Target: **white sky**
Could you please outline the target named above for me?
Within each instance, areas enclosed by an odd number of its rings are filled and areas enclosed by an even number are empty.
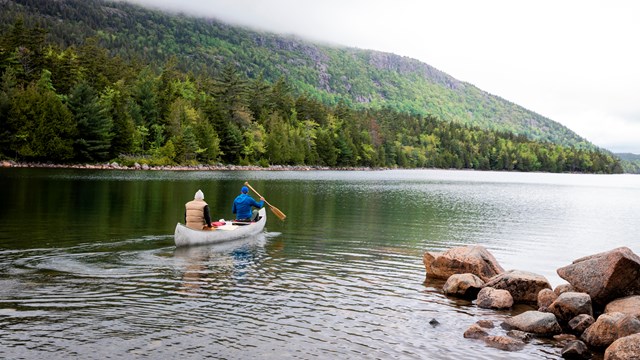
[[[133,2],[203,16],[213,17],[230,23],[283,34],[293,34],[313,41],[390,52],[420,60],[461,80],[527,108],[562,124],[599,146],[615,152],[640,152],[640,2],[616,0],[595,1],[585,0],[320,0],[127,0]]]

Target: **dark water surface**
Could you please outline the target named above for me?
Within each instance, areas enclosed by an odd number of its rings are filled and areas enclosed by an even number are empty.
[[[625,245],[640,254],[640,175],[574,175],[447,171],[296,172],[141,172],[33,169],[0,169],[0,358],[7,359],[199,359],[208,358],[389,359],[558,359],[560,350],[551,341],[533,340],[521,351],[508,353],[462,337],[463,331],[480,318],[498,321],[527,308],[498,312],[478,308],[470,302],[445,297],[441,292],[442,281],[425,282],[422,252],[469,244],[482,244],[492,252],[504,268],[532,271],[546,276],[554,287],[563,282],[554,271],[579,257]],[[196,190],[202,189],[216,219],[231,217],[231,203],[245,180],[288,216],[284,224],[270,214],[264,235],[223,245],[178,249],[173,246],[173,229]],[[441,325],[428,324],[434,317]]]

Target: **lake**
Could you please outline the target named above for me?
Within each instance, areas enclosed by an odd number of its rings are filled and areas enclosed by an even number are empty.
[[[461,336],[470,325],[481,319],[500,321],[529,308],[520,306],[508,311],[481,310],[472,303],[442,295],[442,281],[426,281],[422,257],[424,251],[441,251],[456,246],[479,243],[489,249],[504,268],[525,270],[544,275],[554,287],[562,283],[555,270],[580,257],[626,245],[640,255],[640,176],[519,173],[430,170],[355,171],[186,171],[182,172],[39,169],[0,169],[0,359],[125,359],[282,358],[314,359],[394,358],[399,359],[557,359],[561,349],[543,339],[532,340],[521,352],[505,352]],[[245,180],[289,217],[283,223],[269,211],[265,232],[257,237],[220,245],[176,249],[173,245],[173,228],[184,217],[184,205],[201,188],[216,220],[231,217],[231,204]]]

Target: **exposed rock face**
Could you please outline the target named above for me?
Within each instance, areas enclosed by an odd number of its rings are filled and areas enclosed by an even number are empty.
[[[543,289],[538,293],[537,300],[537,304],[539,311],[546,311],[549,306],[558,298],[558,296],[553,290],[549,289]]]
[[[528,311],[510,318],[505,321],[506,327],[545,336],[549,336],[561,333],[561,328],[555,316],[551,313],[547,313],[536,311]]]
[[[535,304],[537,301],[538,293],[544,289],[552,289],[548,281],[544,276],[525,271],[515,270],[511,270],[495,276],[488,281],[485,286],[509,291],[516,303],[528,303]]]
[[[471,273],[486,281],[492,277],[505,271],[490,252],[482,246],[474,245],[475,246],[458,247],[447,250],[443,253],[429,252],[425,252],[423,259],[427,274],[427,276],[436,278],[447,279],[454,274],[460,274]]]
[[[558,297],[549,307],[549,312],[553,313],[557,317],[558,321],[566,323],[578,315],[585,314],[593,316],[593,312],[592,308],[591,299],[589,295],[585,293],[571,292],[565,292]]]
[[[640,333],[623,337],[618,339],[611,344],[605,351],[604,360],[621,360],[640,359]]]
[[[580,314],[575,317],[569,321],[568,325],[571,330],[575,333],[579,335],[581,334],[595,322],[595,320],[593,316],[586,314]]]
[[[634,315],[640,317],[640,295],[631,296],[615,300],[607,304],[604,313],[619,312],[630,315]]]
[[[476,302],[477,306],[482,308],[501,309],[507,309],[512,307],[514,302],[513,298],[509,292],[505,290],[500,290],[490,287],[484,287],[478,294]]]
[[[640,258],[627,247],[621,247],[613,250],[577,259],[570,265],[561,268],[557,270],[558,275],[569,282],[576,291],[588,293],[596,305],[603,306],[615,299],[626,296],[635,295],[640,295]]]
[[[464,298],[475,299],[480,289],[484,286],[484,282],[480,278],[473,274],[468,273],[466,274],[454,274],[449,277],[443,287],[443,290],[445,294]]]
[[[585,343],[579,340],[575,340],[567,343],[563,348],[561,352],[562,357],[566,359],[587,359],[591,358],[591,353],[587,347]]]
[[[598,348],[603,348],[608,346],[619,338],[640,332],[640,320],[634,316],[628,315],[621,313],[614,312],[600,315],[592,326],[586,329],[581,338],[589,345]]]

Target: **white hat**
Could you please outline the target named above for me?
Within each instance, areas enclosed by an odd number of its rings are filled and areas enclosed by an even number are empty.
[[[202,191],[200,190],[198,190],[195,194],[194,199],[198,200],[202,200],[204,199],[204,195]]]

